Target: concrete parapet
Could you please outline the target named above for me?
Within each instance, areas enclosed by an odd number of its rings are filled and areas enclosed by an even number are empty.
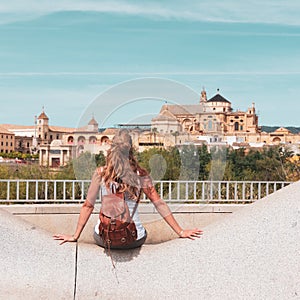
[[[1,251],[0,295],[1,299],[95,299],[237,299],[300,299],[300,182],[296,182],[253,204],[244,207],[205,227],[203,237],[194,241],[183,239],[177,239],[159,244],[147,244],[136,250],[112,251],[112,257],[117,267],[113,268],[109,257],[102,248],[90,243],[66,244],[59,246],[57,241],[52,241],[50,233],[36,228],[30,224],[4,211],[0,211]]]
[[[76,263],[75,258],[76,248],[76,244],[69,244],[64,247],[58,248],[56,242],[51,239],[51,235],[47,232],[40,229],[25,221],[11,215],[11,214],[0,209],[0,232],[1,236],[0,253],[0,299],[72,299],[74,294],[75,280],[74,276]]]
[[[74,233],[76,226],[81,206],[80,204],[43,204],[21,205],[17,204],[15,205],[1,206],[2,208],[42,229],[46,230],[52,233]],[[219,205],[214,204],[210,205],[202,206],[190,204],[184,205],[169,205],[179,223],[186,228],[193,227],[203,228],[209,224],[217,221],[226,215],[243,207],[244,205],[225,204]],[[139,211],[141,219],[148,233],[147,244],[159,243],[176,238],[177,236],[164,221],[161,217],[155,210],[153,204],[139,204]],[[93,235],[94,227],[98,219],[98,213],[101,208],[97,205],[84,230],[80,238],[80,242],[93,243]]]

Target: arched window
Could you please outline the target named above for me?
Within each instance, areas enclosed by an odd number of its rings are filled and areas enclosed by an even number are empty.
[[[98,139],[94,136],[90,136],[89,139],[89,144],[96,144],[97,140]]]
[[[189,119],[184,119],[182,124],[184,129],[188,131],[189,130],[191,125],[192,125],[192,121]]]
[[[68,144],[73,144],[74,140],[73,136],[69,136],[68,139]]]
[[[101,140],[101,144],[108,144],[109,142],[109,138],[106,136],[102,136],[100,142]]]
[[[78,139],[78,144],[81,145],[85,144],[85,137],[83,136],[79,136]]]
[[[213,124],[212,120],[209,120],[208,123],[208,130],[212,130],[213,128]]]
[[[280,143],[281,141],[282,140],[278,137],[275,137],[273,140],[274,143]]]

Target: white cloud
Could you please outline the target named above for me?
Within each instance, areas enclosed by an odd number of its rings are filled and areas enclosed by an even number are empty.
[[[267,0],[263,1],[257,0],[242,1],[236,0],[225,0],[221,1],[215,0],[204,0],[200,1],[194,0],[188,2],[176,0],[170,1],[136,1],[132,0],[122,1],[110,1],[80,0],[76,1],[68,0],[55,1],[41,0],[29,0],[25,1],[17,0],[11,0],[0,6],[0,10],[1,22],[15,21],[18,19],[23,19],[34,18],[38,16],[63,11],[82,11],[105,12],[133,15],[137,15],[170,19],[181,19],[201,21],[226,22],[259,23],[269,23],[295,25],[300,25],[299,13],[300,11],[300,2],[291,0],[290,1],[278,0]]]

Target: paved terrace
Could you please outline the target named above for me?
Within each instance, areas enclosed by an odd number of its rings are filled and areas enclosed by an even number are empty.
[[[264,198],[246,206],[204,227],[204,235],[201,239],[193,241],[182,239],[175,239],[159,244],[146,244],[140,250],[124,251],[113,251],[113,257],[116,263],[116,269],[113,269],[110,259],[102,249],[89,242],[80,241],[76,243],[59,246],[57,241],[51,240],[51,233],[17,217],[4,210],[0,210],[1,253],[0,262],[0,299],[158,299],[300,299],[300,181],[286,187]]]

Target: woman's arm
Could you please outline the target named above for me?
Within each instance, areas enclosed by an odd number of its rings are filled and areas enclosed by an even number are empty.
[[[87,194],[87,199],[84,203],[81,208],[79,217],[75,233],[73,235],[59,234],[54,234],[53,237],[56,240],[61,240],[63,241],[59,244],[62,244],[66,242],[76,242],[80,236],[90,216],[93,211],[96,200],[99,194],[99,190],[101,182],[101,176],[99,170],[97,170],[94,174],[91,181]]]
[[[169,225],[177,234],[179,237],[184,238],[188,238],[193,239],[196,237],[200,237],[202,233],[202,231],[197,228],[191,229],[182,229],[182,228],[178,223],[174,217],[170,209],[166,203],[161,199],[156,190],[154,186],[152,184],[152,186],[144,188],[143,189],[143,190],[146,195],[152,202],[157,210],[164,219]]]
[[[80,236],[92,212],[94,208],[94,207],[87,199],[82,206],[80,212],[79,218],[77,224],[76,230],[74,234],[73,235],[59,234],[54,234],[53,237],[56,240],[61,240],[63,241],[59,244],[62,244],[66,242],[76,242]]]

